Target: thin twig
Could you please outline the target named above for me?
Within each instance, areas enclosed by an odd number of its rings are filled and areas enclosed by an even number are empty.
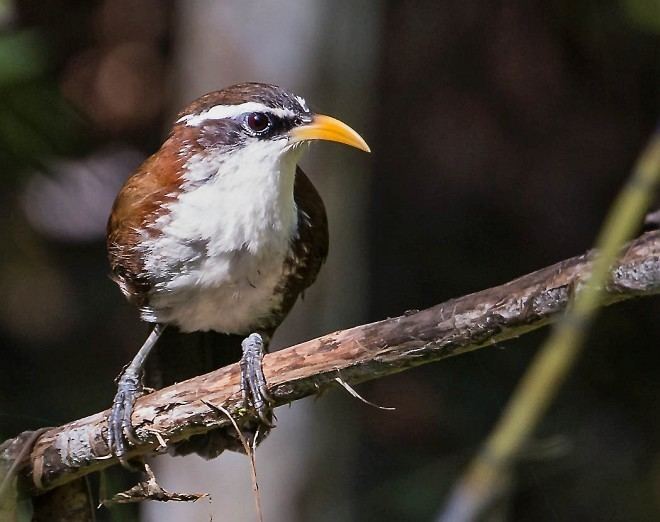
[[[221,412],[226,415],[231,422],[238,435],[240,441],[246,454],[249,458],[251,466],[251,478],[256,510],[257,514],[258,522],[263,522],[263,518],[260,495],[257,477],[255,457],[256,443],[259,433],[255,433],[252,446],[249,444],[245,436],[230,412],[223,407],[214,405],[205,401],[203,401],[208,407]]]
[[[368,405],[373,407],[377,409],[388,411],[395,411],[397,408],[391,407],[381,406],[369,401],[363,397],[352,387],[347,383],[340,377],[336,377],[335,381],[343,388],[353,397]]]

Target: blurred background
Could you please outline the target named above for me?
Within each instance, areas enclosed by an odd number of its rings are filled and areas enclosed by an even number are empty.
[[[374,152],[369,156],[331,144],[316,145],[302,162],[328,206],[332,252],[319,280],[277,333],[278,348],[327,332],[421,308],[494,285],[587,250],[606,211],[659,117],[660,106],[660,3],[656,0],[563,0],[323,1],[1,0],[0,5],[0,360],[0,438],[85,416],[109,407],[115,390],[113,380],[141,344],[148,331],[108,277],[103,230],[115,194],[133,168],[158,147],[179,108],[201,94],[241,81],[274,82],[306,97],[311,108],[343,119],[363,135]],[[265,518],[269,521],[431,521],[449,490],[492,426],[547,331],[509,342],[360,386],[357,391],[375,403],[397,408],[394,412],[373,409],[338,389],[278,410],[279,425],[256,453]],[[660,298],[618,305],[602,313],[584,356],[523,457],[499,520],[660,520]],[[99,510],[99,520],[162,521],[255,520],[248,461],[241,455],[225,454],[215,460],[161,457],[153,462],[162,485],[174,491],[210,491],[213,499],[190,505],[152,504]],[[106,475],[110,494],[129,485],[134,478],[114,469]]]

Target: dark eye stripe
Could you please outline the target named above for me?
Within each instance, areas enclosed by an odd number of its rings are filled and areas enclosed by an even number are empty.
[[[243,115],[241,119],[246,129],[252,134],[260,138],[268,138],[280,134],[284,135],[288,131],[301,122],[299,116],[291,117],[283,117],[267,112],[252,112]]]

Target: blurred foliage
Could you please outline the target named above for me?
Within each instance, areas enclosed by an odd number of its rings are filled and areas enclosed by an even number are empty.
[[[48,64],[47,43],[36,30],[27,30],[0,35],[0,162],[3,167],[0,173],[0,180],[10,183],[18,181],[18,175],[27,168],[43,165],[47,158],[79,152],[83,147],[82,121],[60,95]]]
[[[0,90],[14,84],[33,79],[46,72],[45,42],[41,39],[35,31],[27,30],[0,36]]]
[[[655,33],[660,33],[660,1],[656,0],[622,0],[623,7],[630,21],[641,29]]]

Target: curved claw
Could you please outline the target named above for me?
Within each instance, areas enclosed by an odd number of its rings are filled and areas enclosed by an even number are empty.
[[[108,420],[108,443],[110,452],[117,456],[124,467],[132,470],[136,469],[127,461],[126,455],[128,448],[127,441],[137,445],[140,442],[134,430],[131,419],[135,402],[142,393],[142,389],[140,376],[131,371],[125,370],[118,379],[118,389],[113,401],[113,405]]]
[[[141,377],[145,362],[149,354],[164,330],[166,326],[162,324],[156,324],[146,340],[131,362],[122,372],[117,380],[117,392],[114,398],[112,409],[107,421],[108,425],[108,444],[110,452],[118,457],[122,465],[131,470],[135,469],[128,461],[126,457],[127,449],[127,440],[135,445],[139,443],[131,421],[131,417],[135,402],[144,390]]]
[[[262,362],[265,351],[264,343],[262,338],[258,333],[253,333],[243,340],[242,344],[243,354],[240,362],[241,374],[241,390],[245,404],[251,403],[263,424],[269,428],[273,428],[272,417],[272,412],[271,403],[274,401],[268,391],[267,385],[262,366]]]

